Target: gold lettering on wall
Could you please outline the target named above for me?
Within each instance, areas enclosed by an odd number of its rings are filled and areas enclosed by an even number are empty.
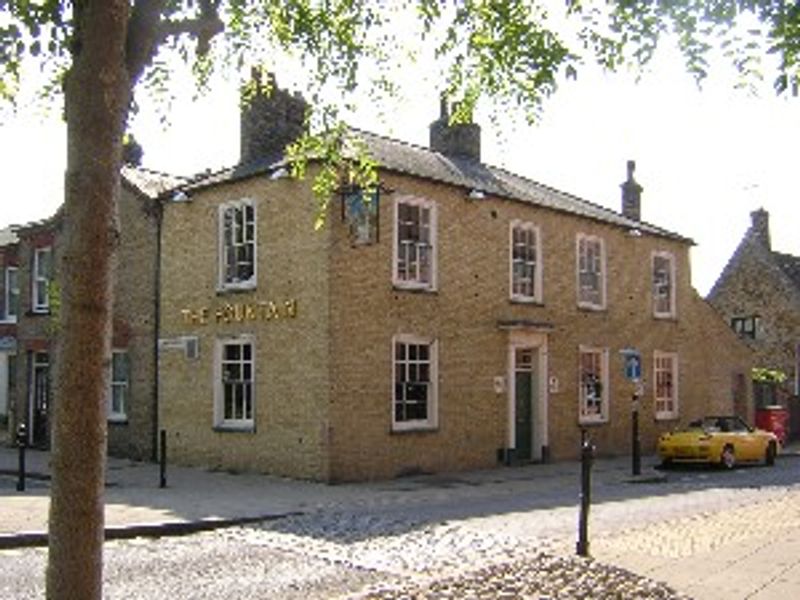
[[[198,325],[205,325],[209,323],[212,317],[217,324],[229,324],[233,322],[241,323],[252,321],[266,321],[292,318],[296,318],[298,313],[298,303],[296,299],[288,299],[279,304],[273,301],[262,301],[246,303],[226,303],[212,309],[208,307],[193,308],[184,308],[179,311],[185,324]]]

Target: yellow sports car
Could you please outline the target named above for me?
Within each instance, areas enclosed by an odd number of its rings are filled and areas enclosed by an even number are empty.
[[[673,462],[696,462],[717,464],[727,469],[731,469],[739,462],[763,461],[768,465],[773,465],[778,452],[778,440],[773,433],[752,428],[737,416],[712,416],[691,422],[687,428],[661,435],[658,445],[658,453],[664,467]]]

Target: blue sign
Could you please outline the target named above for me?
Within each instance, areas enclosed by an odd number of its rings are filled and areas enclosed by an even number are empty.
[[[637,381],[641,380],[641,357],[639,352],[634,349],[626,349],[621,351],[623,355],[624,365],[624,374],[627,379],[633,381]]]

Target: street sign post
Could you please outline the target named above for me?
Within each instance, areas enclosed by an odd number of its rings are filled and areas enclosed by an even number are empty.
[[[641,474],[641,444],[639,436],[639,400],[643,393],[643,388],[641,376],[641,355],[637,349],[633,348],[626,348],[620,351],[623,357],[624,376],[635,385],[632,398],[631,423],[632,465],[632,474],[635,476]]]

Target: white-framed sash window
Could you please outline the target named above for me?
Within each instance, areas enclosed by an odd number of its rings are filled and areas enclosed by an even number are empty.
[[[577,302],[579,307],[588,309],[601,310],[606,307],[606,257],[604,240],[600,237],[582,234],[578,234],[576,242]]]
[[[679,417],[678,392],[678,354],[656,351],[654,355],[653,375],[654,387],[654,406],[656,419],[673,419]]]
[[[585,346],[579,346],[579,371],[578,375],[579,389],[579,420],[580,424],[600,423],[608,421],[609,415],[609,396],[608,349]]]
[[[255,346],[253,337],[248,335],[217,339],[215,361],[215,426],[222,429],[245,430],[253,430],[255,425]]]
[[[219,286],[221,290],[236,289],[248,289],[256,287],[257,228],[256,223],[256,207],[254,202],[248,198],[222,204],[219,208]]]
[[[438,425],[438,389],[437,380],[438,364],[437,343],[433,340],[410,335],[395,335],[392,342],[393,376],[392,427],[395,431],[419,429],[432,429]]]
[[[111,378],[108,406],[108,421],[126,421],[129,401],[130,379],[129,359],[127,351],[119,350],[113,350],[112,355]]]
[[[393,284],[397,287],[411,289],[434,290],[436,286],[436,207],[434,202],[425,199],[412,197],[401,197],[395,203],[395,219],[393,261]]]
[[[19,311],[19,301],[20,293],[18,268],[14,266],[7,266],[5,270],[4,281],[4,309],[3,320],[7,322],[16,322]]]
[[[49,312],[50,308],[49,288],[52,274],[52,247],[42,247],[34,249],[31,297],[32,299],[32,311],[39,313]]]
[[[510,225],[510,245],[509,251],[510,271],[510,294],[511,300],[523,302],[542,302],[542,268],[540,234],[539,228],[531,222],[512,221]]]
[[[668,252],[654,252],[652,256],[653,298],[653,313],[656,318],[673,318],[676,314],[675,289],[675,260],[673,255]]]

